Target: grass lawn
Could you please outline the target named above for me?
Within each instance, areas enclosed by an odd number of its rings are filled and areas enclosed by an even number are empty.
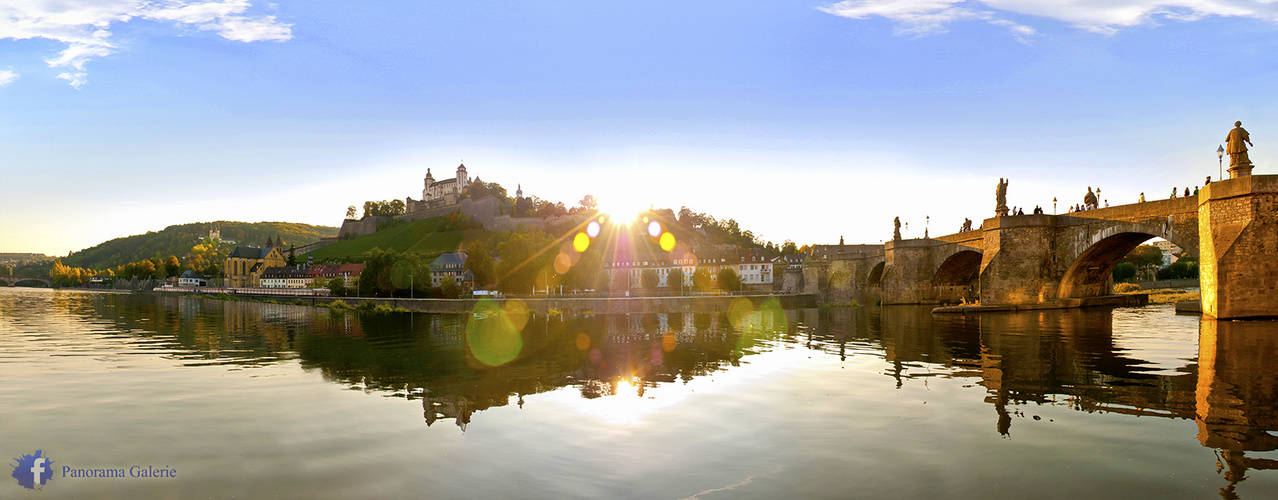
[[[449,231],[440,231],[445,221],[445,217],[436,217],[398,224],[393,227],[367,235],[348,240],[339,241],[316,250],[312,253],[317,261],[329,259],[342,259],[359,260],[362,254],[374,248],[391,249],[402,252],[411,252],[431,256],[458,250],[463,242],[486,237],[490,232],[483,229],[472,229]]]
[[[1172,289],[1159,289],[1155,290],[1138,290],[1127,292],[1117,292],[1127,294],[1148,293],[1150,304],[1164,304],[1175,303],[1190,300],[1200,300],[1200,292],[1196,290]]]

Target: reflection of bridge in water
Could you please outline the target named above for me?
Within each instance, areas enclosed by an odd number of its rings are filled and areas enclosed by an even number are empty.
[[[995,408],[997,433],[1011,434],[1014,414],[1009,407],[1028,403],[1063,406],[1079,411],[1195,420],[1199,428],[1197,439],[1203,446],[1219,450],[1228,484],[1220,494],[1232,499],[1234,485],[1245,478],[1245,471],[1278,469],[1278,460],[1248,457],[1246,453],[1278,451],[1278,400],[1278,341],[1271,322],[1227,322],[1203,318],[1199,325],[1197,358],[1175,368],[1155,367],[1148,361],[1131,357],[1116,342],[1112,313],[1104,310],[1058,310],[972,316],[950,315],[932,316],[925,308],[891,307],[879,309],[806,310],[800,319],[804,324],[824,326],[808,330],[808,346],[846,357],[849,344],[881,350],[898,386],[913,378],[935,376],[938,371],[952,378],[979,378],[987,394],[985,401]]]
[[[1109,295],[1112,285],[1112,271],[1120,259],[1143,242],[1155,237],[1167,239],[1199,258],[1204,313],[1221,318],[1278,317],[1278,232],[1278,175],[1234,178],[1205,186],[1197,196],[1156,201],[1057,215],[998,216],[985,220],[979,229],[928,239],[895,240],[862,253],[842,254],[804,264],[805,293],[833,294],[832,300],[855,299],[861,303],[912,304],[979,300],[986,305],[1011,304],[1078,303],[1081,299]]]

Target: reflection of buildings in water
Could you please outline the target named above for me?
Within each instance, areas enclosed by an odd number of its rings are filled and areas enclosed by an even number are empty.
[[[1199,379],[1197,384],[1195,419],[1198,425],[1198,439],[1203,446],[1218,449],[1224,464],[1218,463],[1218,469],[1229,484],[1220,491],[1223,498],[1238,498],[1234,490],[1237,483],[1245,480],[1247,469],[1266,470],[1278,469],[1278,460],[1247,457],[1246,452],[1269,452],[1278,450],[1278,437],[1270,433],[1278,429],[1278,373],[1274,366],[1278,357],[1278,339],[1273,322],[1239,322],[1217,321],[1204,318],[1200,325],[1199,348]]]
[[[465,396],[453,395],[437,396],[422,396],[422,402],[424,418],[428,427],[440,419],[453,419],[456,425],[464,432],[473,412],[487,408],[475,408]]]

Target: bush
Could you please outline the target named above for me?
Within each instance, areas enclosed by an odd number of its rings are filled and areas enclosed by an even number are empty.
[[[1156,276],[1160,280],[1187,279],[1199,278],[1199,272],[1198,263],[1186,259],[1182,259],[1158,271]]]
[[[1130,293],[1135,292],[1141,290],[1140,285],[1133,283],[1116,283],[1113,288],[1114,293]]]
[[[1113,278],[1115,282],[1124,282],[1129,280],[1136,276],[1137,271],[1137,267],[1134,263],[1128,262],[1120,262],[1115,267],[1113,271]]]

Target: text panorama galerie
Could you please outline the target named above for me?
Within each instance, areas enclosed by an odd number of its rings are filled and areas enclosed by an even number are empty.
[[[62,477],[77,478],[176,478],[178,472],[174,469],[167,467],[142,466],[134,465],[128,469],[96,468],[74,468],[67,466],[62,466]]]

